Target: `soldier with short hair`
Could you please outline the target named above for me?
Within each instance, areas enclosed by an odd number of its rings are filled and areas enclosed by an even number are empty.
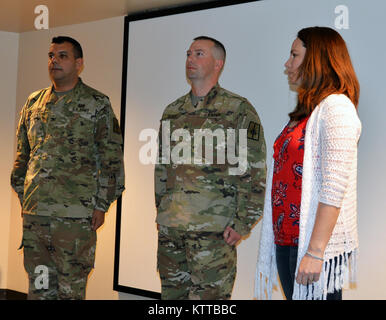
[[[29,286],[28,299],[84,299],[88,274],[94,266],[96,241],[96,231],[104,222],[105,214],[112,202],[120,196],[124,189],[124,174],[122,150],[122,135],[108,97],[100,92],[84,84],[79,76],[83,66],[83,54],[81,46],[75,39],[60,36],[53,38],[48,55],[48,68],[52,86],[32,93],[23,108],[17,130],[17,152],[11,177],[11,185],[18,195],[22,207],[23,227],[24,265],[29,277]],[[41,279],[45,275],[41,270],[48,270],[48,279]]]
[[[161,299],[230,299],[236,274],[237,257],[235,244],[243,237],[247,235],[262,213],[265,190],[266,166],[266,148],[263,130],[258,114],[248,100],[220,87],[218,81],[225,62],[226,54],[224,46],[218,41],[209,37],[196,37],[187,52],[186,67],[186,74],[191,86],[191,91],[168,106],[162,115],[159,138],[159,159],[155,169],[155,194],[159,235],[158,242],[158,265],[162,288]],[[195,141],[197,132],[213,133],[213,141],[217,141],[217,145],[211,145],[212,155],[205,153],[203,161],[197,161],[195,154],[203,146]],[[237,149],[239,161],[243,153],[240,144],[245,141],[246,163],[237,174],[229,174],[235,163],[229,160],[230,150]],[[183,132],[189,132],[189,154],[173,163],[173,156],[187,150],[179,139]],[[232,131],[239,141],[239,148],[232,148],[228,138]],[[226,162],[218,160],[222,149],[228,157]],[[166,155],[164,150],[172,150],[171,155]],[[225,144],[218,141],[226,136]],[[170,131],[170,137],[163,133]],[[213,159],[212,163],[205,160]]]

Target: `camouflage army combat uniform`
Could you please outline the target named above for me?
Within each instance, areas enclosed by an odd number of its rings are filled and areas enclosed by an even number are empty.
[[[118,123],[110,104],[108,97],[84,84],[80,78],[75,87],[67,93],[57,93],[50,87],[31,94],[22,110],[17,132],[17,153],[11,177],[11,185],[17,193],[21,203],[24,218],[23,226],[24,265],[30,277],[29,298],[38,299],[84,298],[87,276],[94,264],[96,237],[95,231],[91,231],[91,219],[94,209],[106,212],[111,204],[124,191],[124,175],[122,151],[122,137]],[[49,268],[50,288],[38,289],[35,282],[39,274],[36,270],[37,265],[43,265]]]
[[[265,189],[266,165],[266,149],[263,131],[259,118],[255,110],[247,100],[222,88],[217,83],[204,98],[194,103],[192,93],[185,95],[168,106],[162,115],[159,139],[159,150],[160,158],[155,170],[155,193],[157,212],[157,221],[159,225],[158,264],[162,286],[162,299],[230,299],[236,272],[236,248],[225,243],[223,233],[226,227],[230,226],[242,236],[249,233],[253,225],[262,214]],[[176,129],[186,128],[191,134],[192,160],[194,151],[193,134],[197,129],[208,129],[212,132],[220,128],[226,133],[228,129],[245,129],[247,137],[247,166],[245,171],[236,175],[230,175],[228,170],[232,166],[227,159],[224,164],[216,160],[219,149],[213,148],[213,164],[197,164],[193,162],[183,164],[165,163],[162,148],[166,138],[163,134],[162,126],[168,124],[172,136]],[[179,141],[175,137],[169,141],[172,155]]]

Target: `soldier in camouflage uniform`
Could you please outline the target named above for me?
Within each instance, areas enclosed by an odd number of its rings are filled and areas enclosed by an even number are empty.
[[[192,87],[191,91],[168,106],[162,115],[159,137],[159,159],[155,169],[155,193],[159,234],[158,247],[158,267],[160,274],[163,299],[230,299],[236,273],[236,244],[241,238],[249,233],[252,227],[262,215],[265,189],[266,167],[266,148],[263,129],[257,113],[248,100],[222,88],[217,83],[225,61],[225,49],[221,43],[209,37],[197,37],[187,52],[186,73]],[[247,137],[247,166],[238,174],[229,175],[230,163],[218,161],[219,147],[213,149],[213,164],[192,162],[176,163],[165,161],[164,148],[166,143],[174,155],[176,146],[181,143],[178,139],[167,137],[163,131],[165,124],[169,127],[172,135],[179,129],[188,130],[192,136],[199,129],[209,129],[211,133],[218,129],[224,130],[233,129],[238,133],[243,131]],[[189,151],[195,152],[193,141]]]
[[[67,37],[55,37],[51,42],[48,65],[52,86],[31,94],[22,110],[17,132],[17,153],[11,177],[11,185],[17,193],[22,206],[23,228],[24,265],[29,277],[29,299],[84,299],[87,277],[94,265],[96,241],[96,231],[104,222],[105,213],[113,201],[119,197],[124,189],[124,177],[122,147],[122,137],[118,123],[107,96],[85,85],[79,77],[83,64],[83,54],[80,44],[74,39]],[[39,272],[41,266],[48,270],[48,279],[42,279],[47,275]]]

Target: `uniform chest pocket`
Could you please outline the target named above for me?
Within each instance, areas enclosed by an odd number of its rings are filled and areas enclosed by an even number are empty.
[[[170,125],[171,143],[170,141],[172,159],[178,159],[180,163],[189,164],[193,163],[198,164],[204,163],[209,164],[225,164],[225,158],[227,135],[228,129],[234,129],[232,122],[225,118],[220,116],[213,117],[193,116],[188,116],[172,121]]]
[[[89,136],[93,135],[95,128],[95,117],[91,112],[83,111],[77,112],[75,111],[70,114],[68,118],[68,129],[74,132],[74,134],[82,136],[82,135]]]
[[[28,117],[28,138],[31,146],[35,145],[39,139],[44,139],[44,138],[46,134],[46,129],[49,115],[47,111],[35,110],[29,112]]]
[[[209,116],[204,118],[205,120],[202,125],[200,129],[209,129],[213,131],[218,130],[216,129],[221,129],[225,131],[228,129],[234,129],[234,123],[228,119],[224,117],[218,116]]]
[[[177,119],[164,119],[169,122],[171,130],[184,129],[189,130],[193,134],[194,130],[201,129],[209,129],[213,130],[220,129],[234,129],[234,123],[229,119],[225,117],[221,116],[204,116],[188,115],[190,116],[181,117]]]

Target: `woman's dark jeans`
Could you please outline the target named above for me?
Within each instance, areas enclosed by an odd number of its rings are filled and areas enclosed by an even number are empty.
[[[298,246],[284,246],[276,245],[276,259],[278,272],[281,284],[285,294],[287,300],[292,300],[297,260]],[[338,290],[333,293],[327,293],[327,300],[342,300],[342,290]]]

